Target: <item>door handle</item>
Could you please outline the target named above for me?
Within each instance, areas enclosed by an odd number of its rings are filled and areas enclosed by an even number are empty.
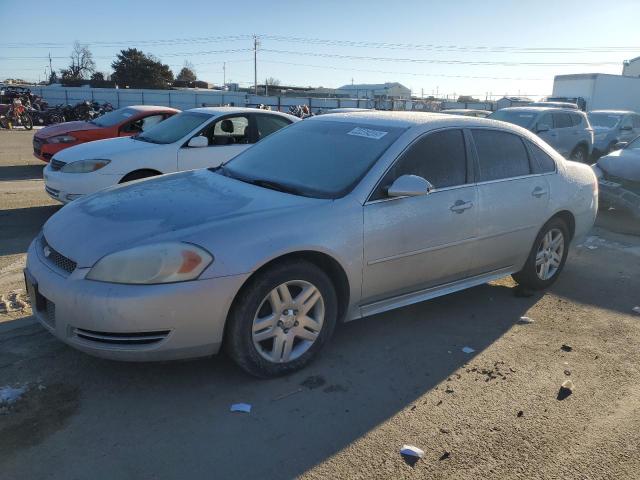
[[[473,207],[473,202],[466,202],[462,200],[457,200],[450,208],[451,211],[457,213],[463,213],[464,211]]]
[[[539,198],[547,194],[548,192],[547,190],[541,187],[537,187],[532,191],[531,195],[537,198]]]

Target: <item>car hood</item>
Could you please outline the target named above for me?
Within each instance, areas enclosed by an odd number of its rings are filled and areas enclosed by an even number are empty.
[[[50,245],[64,255],[77,262],[79,267],[89,267],[106,254],[140,245],[165,241],[189,241],[207,248],[207,239],[214,235],[227,235],[239,221],[244,229],[252,222],[274,215],[281,217],[290,214],[292,210],[311,207],[331,200],[315,199],[288,194],[255,186],[205,170],[197,170],[167,175],[112,187],[68,204],[48,220],[43,227],[44,235]]]
[[[56,159],[67,163],[79,160],[102,158],[110,159],[122,153],[130,154],[135,152],[142,151],[147,152],[155,148],[167,147],[162,145],[135,140],[130,137],[119,137],[94,141],[77,145],[63,150],[54,155]]]
[[[623,149],[611,153],[608,155],[599,159],[597,165],[608,174],[624,179],[632,181],[640,181],[640,150],[636,149]]]
[[[98,130],[103,128],[85,121],[73,121],[54,125],[48,126],[38,131],[35,136],[42,139],[65,134],[73,132],[94,130]]]

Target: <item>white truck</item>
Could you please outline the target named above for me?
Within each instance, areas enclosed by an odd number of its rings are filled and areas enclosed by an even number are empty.
[[[554,79],[552,100],[564,100],[579,104],[582,98],[586,106],[585,110],[627,110],[640,112],[640,77],[595,73],[582,74],[558,75]]]

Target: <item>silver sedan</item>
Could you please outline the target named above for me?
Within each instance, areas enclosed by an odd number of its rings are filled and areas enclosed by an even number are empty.
[[[361,318],[470,287],[508,275],[531,289],[545,289],[559,277],[572,241],[584,235],[593,225],[597,208],[596,177],[588,166],[564,160],[550,146],[522,128],[491,120],[423,113],[356,112],[320,116],[286,127],[239,155],[224,167],[173,174],[108,189],[67,205],[50,219],[29,248],[25,277],[36,315],[42,325],[67,344],[96,356],[126,360],[164,360],[213,355],[223,347],[244,370],[259,376],[281,375],[301,368],[316,356],[331,336],[337,322]]]

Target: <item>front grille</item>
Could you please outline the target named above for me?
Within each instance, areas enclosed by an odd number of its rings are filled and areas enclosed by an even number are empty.
[[[115,332],[103,332],[84,329],[76,328],[72,331],[79,338],[89,342],[105,344],[126,346],[145,345],[149,345],[161,342],[169,335],[170,331],[168,330],[144,332],[129,332],[125,333]]]
[[[43,252],[44,256],[48,262],[52,264],[58,268],[69,273],[73,272],[77,266],[77,263],[61,254],[48,244],[44,236],[41,236],[41,245]]]
[[[60,170],[66,163],[59,160],[53,159],[50,163],[51,170],[56,171]]]

